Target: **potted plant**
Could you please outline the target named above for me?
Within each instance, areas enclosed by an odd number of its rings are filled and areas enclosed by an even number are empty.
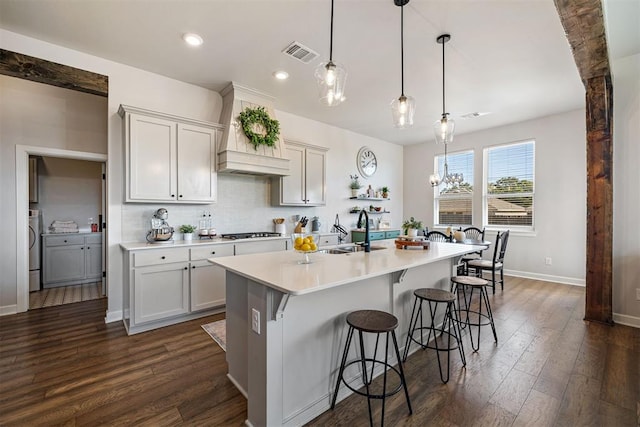
[[[417,220],[416,221],[414,217],[410,217],[410,219],[403,222],[402,227],[405,231],[406,235],[410,237],[416,237],[419,230],[423,228],[423,224],[422,221]]]
[[[183,240],[187,241],[191,241],[193,238],[193,233],[195,232],[196,228],[195,226],[187,224],[179,226],[179,230],[182,234],[183,232]]]
[[[381,189],[382,194],[382,198],[388,198],[389,194],[388,194],[390,190],[389,189],[387,186],[383,186]]]
[[[350,176],[351,181],[349,186],[351,190],[352,197],[357,197],[358,195],[358,190],[363,187],[362,186],[359,181],[359,176],[357,174],[351,175]]]

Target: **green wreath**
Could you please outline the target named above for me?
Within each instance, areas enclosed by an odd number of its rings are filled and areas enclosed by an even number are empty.
[[[239,118],[243,131],[247,137],[254,146],[254,149],[257,150],[258,145],[265,145],[273,148],[279,136],[279,121],[270,118],[264,107],[259,106],[255,108],[247,108],[239,114]],[[256,133],[254,130],[254,125],[258,124],[264,129],[264,133]]]

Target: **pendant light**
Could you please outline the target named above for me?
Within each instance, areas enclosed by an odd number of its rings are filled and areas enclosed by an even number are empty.
[[[331,15],[330,38],[330,50],[329,61],[321,63],[315,70],[315,76],[319,90],[319,99],[322,104],[329,106],[335,106],[340,104],[346,99],[344,91],[347,73],[345,68],[339,64],[333,62],[332,54],[333,46],[333,27],[334,5],[334,0],[331,0]]]
[[[400,7],[401,11],[401,96],[391,102],[391,107],[394,126],[398,128],[405,128],[413,125],[413,118],[415,110],[415,102],[414,98],[405,96],[404,91],[404,45],[403,41],[404,27],[403,20],[404,22],[403,14],[404,6],[411,0],[394,0],[394,4]]]
[[[443,34],[437,37],[437,43],[442,44],[442,67],[443,71],[442,78],[442,118],[434,123],[434,130],[436,139],[436,143],[442,143],[447,144],[452,141],[455,127],[455,122],[449,117],[449,113],[446,112],[445,103],[445,45],[452,37],[448,34]]]

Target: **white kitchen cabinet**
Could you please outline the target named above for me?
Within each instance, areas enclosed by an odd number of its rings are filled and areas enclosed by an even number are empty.
[[[252,253],[287,250],[287,238],[272,239],[246,240],[241,242],[225,241],[214,243],[199,241],[188,243],[177,243],[169,247],[151,247],[145,243],[120,245],[125,249],[124,256],[123,310],[125,326],[129,334],[133,334],[225,311],[226,297],[226,275],[224,269],[208,262],[212,258]]]
[[[136,268],[134,275],[134,320],[136,325],[189,313],[189,262],[182,263],[172,263]]]
[[[208,262],[206,259],[234,255],[234,245],[230,244],[224,245],[213,245],[204,247],[192,248],[190,257],[191,261],[190,278],[190,308],[192,312],[223,306],[225,305],[226,286],[225,273],[224,269]]]
[[[121,105],[118,113],[123,117],[123,137],[125,144],[125,201],[130,202],[210,203],[216,201],[217,190],[216,155],[216,140],[223,130],[220,125],[173,116],[133,107]]]
[[[43,287],[47,288],[92,282],[101,280],[102,274],[102,257],[101,234],[92,233],[88,234],[76,234],[54,235],[43,235]]]
[[[285,149],[290,162],[290,175],[276,178],[272,182],[272,204],[280,206],[324,206],[326,202],[326,148],[314,146],[292,141],[285,141]]]

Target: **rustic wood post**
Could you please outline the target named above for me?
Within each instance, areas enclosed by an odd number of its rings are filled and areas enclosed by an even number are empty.
[[[613,324],[612,305],[612,247],[613,215],[613,141],[612,137],[613,105],[613,94],[601,0],[554,0],[572,50],[575,61],[586,91],[587,192],[586,292],[585,313],[585,320]]]

